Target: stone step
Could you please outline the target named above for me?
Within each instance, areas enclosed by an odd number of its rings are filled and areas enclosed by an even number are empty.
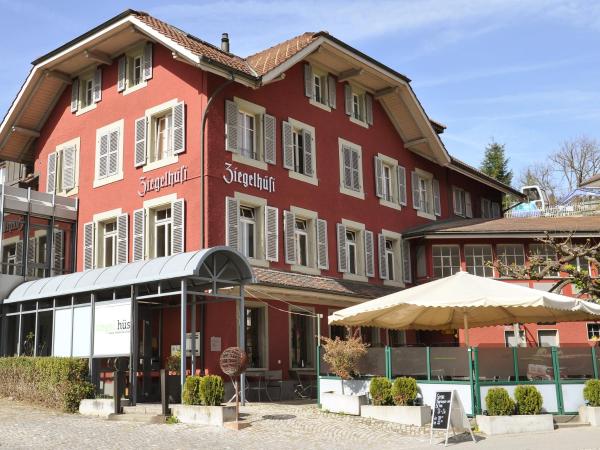
[[[123,414],[141,414],[158,415],[162,414],[162,404],[138,404],[135,406],[123,406]]]
[[[579,415],[554,415],[553,417],[554,423],[558,424],[559,423],[564,423],[581,422],[581,419]]]
[[[584,427],[589,427],[591,423],[585,422],[568,422],[564,423],[556,423],[555,422],[556,428],[563,429],[571,428]]]
[[[157,424],[162,424],[166,422],[165,416],[159,415],[129,413],[127,414],[111,414],[106,418],[111,421],[134,422],[138,423]]]

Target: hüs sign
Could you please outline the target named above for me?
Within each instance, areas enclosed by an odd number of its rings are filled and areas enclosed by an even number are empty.
[[[94,347],[93,351],[94,357],[113,356],[122,356],[130,354],[131,342],[131,300],[110,302],[96,304],[94,316]]]

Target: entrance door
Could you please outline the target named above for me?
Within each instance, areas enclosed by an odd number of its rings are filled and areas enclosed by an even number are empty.
[[[160,402],[160,363],[161,359],[160,350],[160,310],[150,309],[149,305],[140,304],[138,308],[139,316],[138,324],[139,336],[139,343],[138,389],[137,402]]]

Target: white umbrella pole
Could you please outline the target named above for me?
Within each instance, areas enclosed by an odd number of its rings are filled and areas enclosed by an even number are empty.
[[[465,341],[466,347],[470,347],[469,336],[468,317],[467,313],[464,310],[463,312],[464,325]]]

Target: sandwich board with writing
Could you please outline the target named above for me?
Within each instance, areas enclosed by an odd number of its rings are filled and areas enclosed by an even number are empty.
[[[447,446],[450,427],[455,437],[457,433],[469,432],[474,442],[476,441],[471,429],[470,423],[467,416],[457,391],[436,391],[431,422],[430,443],[432,443],[434,429],[446,431],[445,442],[445,446]]]

